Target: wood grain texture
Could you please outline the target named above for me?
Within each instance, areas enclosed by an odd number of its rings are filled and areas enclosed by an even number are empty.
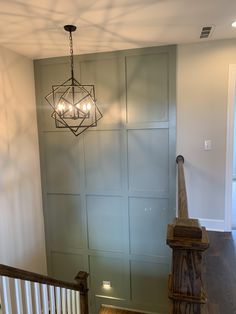
[[[203,287],[202,280],[202,254],[209,244],[206,231],[203,227],[203,235],[202,239],[185,238],[181,237],[175,237],[173,232],[174,226],[169,224],[168,229],[167,242],[173,250],[172,257],[172,274],[169,279],[169,297],[172,301],[170,313],[173,314],[201,314],[206,312],[206,309],[203,304],[207,302],[206,294]]]
[[[87,272],[82,271],[81,270],[75,278],[76,281],[79,288],[80,294],[80,301],[81,313],[83,314],[87,314],[89,313],[88,300],[88,289],[87,280],[88,276],[89,276]]]
[[[174,234],[174,224],[170,225],[168,225],[167,232],[167,244],[172,248],[179,248],[192,250],[190,249],[196,249],[200,251],[205,251],[209,246],[209,242],[208,235],[205,228],[203,226],[202,229],[202,237],[201,239],[197,239],[190,237],[176,237]]]
[[[187,296],[190,298],[201,301],[202,295],[201,269],[202,258],[202,254],[198,251],[184,250],[173,250],[173,259],[174,263],[172,265],[172,274],[174,274],[172,284],[173,293],[179,294],[179,298],[182,295]]]
[[[80,291],[81,287],[78,284],[57,280],[53,278],[35,273],[16,268],[1,264],[0,265],[0,275],[5,276],[12,278],[15,278],[33,282],[36,282],[49,285]],[[87,279],[87,273],[83,272],[79,272],[77,276],[75,277],[81,276]]]
[[[198,220],[196,219],[184,219],[176,218],[173,223],[174,227],[174,236],[177,237],[193,238],[197,239],[201,239],[202,237],[202,229],[200,224]]]
[[[206,314],[206,313],[202,311],[204,311],[203,306],[199,304],[192,304],[185,302],[174,301],[172,306],[170,310],[170,314],[200,314],[198,313]]]
[[[178,167],[178,217],[181,219],[187,219],[189,218],[188,211],[188,206],[186,188],[185,181],[184,170],[183,163],[184,165],[184,160],[183,156],[179,155],[180,156],[177,156],[176,160]]]
[[[178,217],[174,219],[173,224],[168,226],[167,233],[167,243],[172,249],[172,272],[169,277],[168,288],[169,299],[171,300],[170,314],[200,314],[207,313],[207,307],[203,305],[208,301],[203,287],[202,278],[202,253],[208,248],[209,244],[208,236],[205,228],[202,228],[198,220],[189,218],[188,212],[187,197],[184,173],[184,158],[180,154],[176,159],[178,166]]]

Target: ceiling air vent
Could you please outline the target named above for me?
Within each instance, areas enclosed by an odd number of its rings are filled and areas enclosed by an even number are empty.
[[[200,38],[208,38],[210,35],[212,31],[212,26],[204,26],[206,27],[202,27],[201,34],[200,33]]]

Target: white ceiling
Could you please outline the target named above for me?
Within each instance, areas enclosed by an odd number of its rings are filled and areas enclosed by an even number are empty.
[[[192,42],[200,41],[199,35],[203,26],[213,26],[214,30],[210,38],[201,40],[202,41],[229,38],[236,38],[236,28],[231,27],[232,21],[236,20],[236,0],[17,0],[0,0],[0,45],[4,46],[21,54],[34,59],[66,55],[69,53],[68,46],[68,34],[63,29],[64,24],[74,24],[80,27],[74,34],[74,54],[80,54],[103,51],[109,51],[140,47]]]

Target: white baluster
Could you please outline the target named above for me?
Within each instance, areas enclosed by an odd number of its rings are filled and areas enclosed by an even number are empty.
[[[50,314],[55,314],[55,299],[54,286],[49,286],[49,290],[50,302]]]
[[[56,287],[56,313],[62,314],[61,313],[61,289],[60,287]]]
[[[70,314],[71,314],[71,290],[67,289],[66,288],[67,302],[67,313]]]
[[[42,313],[41,308],[40,290],[40,284],[35,282],[34,285],[34,292],[35,302],[35,306],[36,314],[40,314]]]
[[[2,276],[0,277],[1,285],[1,296],[2,308],[2,312],[5,314],[12,314],[12,309],[10,293],[9,282],[9,278],[4,276]]]
[[[62,313],[65,314],[66,314],[66,289],[64,288],[61,289],[62,295]]]
[[[71,291],[72,299],[72,314],[76,314],[76,310],[75,295],[75,291],[73,290]]]
[[[43,313],[47,314],[48,312],[49,314],[48,299],[48,293],[47,286],[46,284],[42,284],[42,297],[43,309]]]
[[[28,281],[24,281],[25,293],[26,302],[26,306],[27,314],[33,314],[32,303],[31,285],[32,284]]]
[[[15,296],[16,308],[17,314],[23,314],[22,296],[21,284],[21,280],[19,279],[14,279],[15,292]]]
[[[77,291],[75,293],[76,297],[75,295],[76,301],[76,314],[80,314],[80,293],[81,292]]]

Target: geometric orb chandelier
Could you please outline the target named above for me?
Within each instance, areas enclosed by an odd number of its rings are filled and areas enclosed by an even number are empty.
[[[52,90],[45,98],[50,105],[53,109],[51,116],[55,121],[56,128],[67,128],[71,130],[76,137],[87,129],[91,127],[96,127],[98,120],[102,119],[102,114],[98,107],[96,103],[95,93],[95,89],[94,85],[84,85],[77,81],[74,76],[73,49],[72,32],[76,31],[76,26],[72,25],[65,25],[64,28],[69,33],[70,49],[70,57],[71,73],[71,77],[64,82],[60,85],[53,85]]]

